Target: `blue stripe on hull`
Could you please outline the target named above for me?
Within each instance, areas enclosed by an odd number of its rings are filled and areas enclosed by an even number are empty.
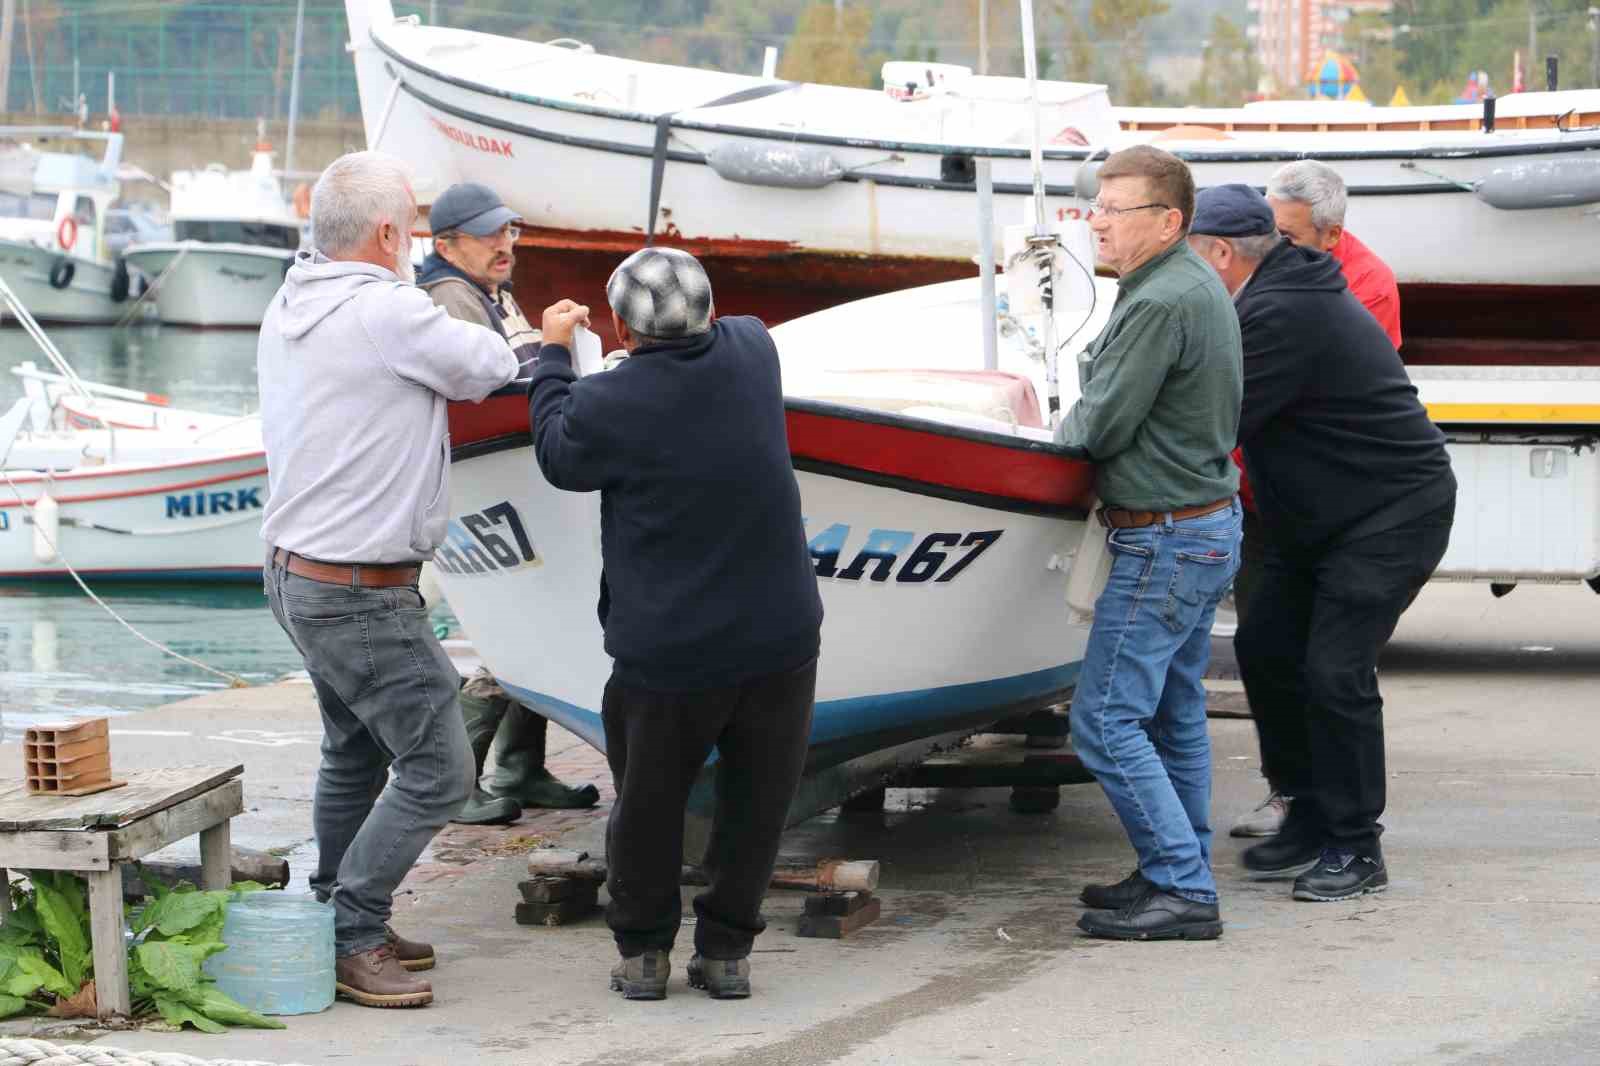
[[[816,704],[810,743],[815,746],[861,735],[900,732],[919,724],[926,725],[925,735],[934,735],[948,728],[946,724],[993,708],[997,711],[1063,691],[1075,683],[1081,664],[1072,663],[1025,674],[979,682],[878,695],[824,701]],[[507,682],[500,683],[520,702],[562,725],[596,748],[605,751],[604,731],[597,712]]]

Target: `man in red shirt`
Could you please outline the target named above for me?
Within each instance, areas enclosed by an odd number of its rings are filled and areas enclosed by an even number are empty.
[[[1298,160],[1279,168],[1268,180],[1266,195],[1280,233],[1294,244],[1326,252],[1338,261],[1348,288],[1381,325],[1396,350],[1401,346],[1400,302],[1394,273],[1378,256],[1343,227],[1348,197],[1343,179],[1331,167],[1314,160]],[[1243,526],[1242,562],[1233,595],[1236,616],[1242,621],[1253,589],[1256,571],[1252,564],[1261,556],[1261,534],[1246,473],[1241,475],[1240,496],[1246,507]],[[1273,792],[1262,804],[1231,827],[1231,836],[1274,836],[1287,812],[1288,798]],[[1240,450],[1234,451],[1234,460],[1244,469]]]
[[[1347,194],[1343,180],[1334,169],[1314,160],[1300,160],[1281,167],[1270,177],[1266,192],[1281,234],[1295,244],[1327,252],[1338,260],[1350,291],[1378,320],[1397,350],[1401,345],[1400,302],[1394,273],[1380,258],[1344,228]]]

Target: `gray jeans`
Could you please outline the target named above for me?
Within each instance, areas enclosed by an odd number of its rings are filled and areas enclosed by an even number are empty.
[[[303,657],[319,701],[324,729],[313,814],[320,861],[310,884],[317,897],[334,902],[336,953],[342,957],[384,944],[393,892],[433,836],[466,802],[473,787],[474,765],[458,704],[459,675],[430,629],[427,607],[416,587],[364,588],[320,582],[289,573],[268,560],[265,585],[272,612]],[[394,772],[379,793],[386,763]]]

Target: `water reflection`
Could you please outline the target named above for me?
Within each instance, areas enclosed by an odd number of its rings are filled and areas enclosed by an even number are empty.
[[[69,717],[126,714],[221,687],[226,682],[179,662],[142,643],[68,581],[0,585],[0,720],[6,739],[15,739],[26,726]],[[88,380],[165,394],[174,405],[239,415],[256,409],[255,332],[144,326],[125,329],[56,326],[46,331],[76,371]],[[130,586],[106,585],[95,590],[140,632],[185,654],[253,681],[270,680],[301,667],[298,656],[272,619],[259,586],[170,585]],[[26,360],[45,366],[48,362],[24,331],[9,322],[0,329],[0,406],[9,407],[21,393],[20,381],[8,370]]]
[[[175,405],[222,413],[241,414],[257,409],[255,365],[256,330],[206,330],[150,324],[121,329],[91,326],[47,326],[47,334],[80,376],[87,380],[165,394]],[[27,360],[49,370],[47,359],[24,331],[8,318],[0,334],[0,403],[9,406],[21,393],[20,382],[9,370]]]

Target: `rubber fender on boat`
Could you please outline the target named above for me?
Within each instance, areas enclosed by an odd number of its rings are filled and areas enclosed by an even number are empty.
[[[1600,203],[1600,159],[1583,158],[1531,160],[1497,168],[1475,183],[1474,191],[1478,198],[1493,207],[1503,210],[1542,209]]]
[[[845,171],[829,153],[820,148],[797,145],[765,145],[741,141],[732,141],[719,145],[707,155],[707,162],[720,177],[738,183],[788,188],[811,189],[824,187],[840,179]]]
[[[49,272],[49,282],[52,288],[59,290],[64,290],[70,285],[75,275],[75,263],[69,258],[64,256],[57,259]]]
[[[110,297],[113,302],[120,303],[125,301],[129,297],[131,281],[129,270],[124,259],[119,258],[116,262],[110,286]]]
[[[33,529],[33,550],[36,561],[40,564],[47,564],[57,561],[60,524],[58,503],[49,494],[41,494],[32,505]]]

